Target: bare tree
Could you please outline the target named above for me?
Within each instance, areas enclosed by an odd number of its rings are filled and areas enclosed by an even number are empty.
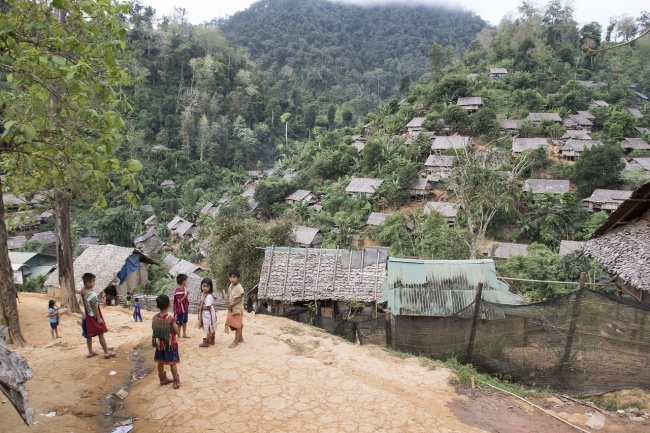
[[[470,251],[470,259],[476,259],[477,253],[484,239],[489,224],[499,209],[505,205],[508,197],[518,185],[521,173],[528,165],[524,157],[511,168],[507,170],[500,169],[505,159],[503,152],[495,150],[470,150],[468,151],[457,151],[454,168],[450,177],[447,182],[448,187],[456,197],[467,220],[467,227],[470,234],[470,241],[463,239]]]

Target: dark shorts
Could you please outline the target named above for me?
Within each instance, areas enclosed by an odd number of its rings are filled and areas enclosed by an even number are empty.
[[[51,329],[56,329],[58,326],[58,322],[52,323],[51,321],[50,323]]]
[[[178,326],[188,323],[189,315],[188,311],[184,313],[181,313],[175,314],[176,322]]]
[[[172,365],[180,363],[179,350],[177,349],[166,352],[155,349],[154,362],[163,364],[168,365]]]
[[[87,336],[87,332],[85,319],[82,319],[81,321],[82,335],[84,338],[88,338]]]

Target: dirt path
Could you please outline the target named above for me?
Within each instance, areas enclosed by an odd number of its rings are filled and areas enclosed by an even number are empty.
[[[182,388],[176,391],[170,386],[160,387],[155,373],[129,384],[136,351],[144,360],[145,367],[154,368],[153,353],[150,347],[150,312],[143,311],[144,323],[134,323],[127,311],[119,307],[105,308],[104,313],[110,331],[107,335],[109,345],[119,348],[117,359],[86,358],[85,340],[80,337],[79,316],[63,315],[59,332],[63,338],[52,344],[45,314],[48,299],[45,295],[24,294],[19,309],[26,336],[32,346],[16,350],[27,358],[36,375],[27,386],[38,424],[26,427],[8,404],[0,405],[0,432],[110,432],[116,418],[103,415],[114,408],[118,418],[138,417],[131,432],[262,431],[389,432],[537,432],[544,433],[572,431],[546,415],[522,406],[510,398],[497,395],[483,395],[471,400],[450,385],[451,372],[429,361],[416,358],[402,359],[378,347],[353,345],[314,328],[284,319],[265,316],[250,316],[245,319],[245,343],[233,349],[226,348],[232,338],[222,332],[224,316],[220,312],[216,346],[204,349],[197,346],[202,335],[195,327],[196,319],[192,316],[189,333],[193,338],[180,342]],[[577,420],[585,408],[566,408],[555,405],[548,408]],[[130,393],[123,402],[106,396],[124,386]],[[607,428],[601,431],[641,431],[633,424],[624,429]],[[52,418],[40,416],[53,411],[58,413]]]

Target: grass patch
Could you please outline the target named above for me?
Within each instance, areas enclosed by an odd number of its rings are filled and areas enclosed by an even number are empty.
[[[619,410],[634,409],[645,409],[645,405],[643,402],[637,401],[628,402],[619,404],[615,397],[604,397],[596,396],[585,399],[585,400],[594,404],[598,407],[602,409],[613,411]]]
[[[289,343],[287,344],[299,355],[303,355],[304,353],[304,348],[302,345]]]
[[[301,329],[297,327],[287,327],[282,329],[283,332],[293,335],[302,335],[302,333],[303,333]]]
[[[384,350],[390,354],[399,358],[402,359],[414,358],[415,356],[411,354],[395,350],[388,348],[384,348]]]
[[[471,383],[471,377],[473,376],[477,385],[481,385],[488,384],[512,393],[521,397],[545,397],[552,394],[545,390],[541,391],[533,390],[524,387],[518,384],[511,382],[507,376],[495,377],[478,372],[474,366],[470,364],[461,364],[456,358],[452,358],[444,363],[444,366],[455,372],[459,379],[452,379],[452,385],[456,385],[460,382],[465,383]],[[487,387],[489,390],[494,388]]]
[[[419,359],[420,364],[424,367],[432,371],[436,370],[439,367],[443,365],[440,361],[434,360],[424,356],[420,356]]]

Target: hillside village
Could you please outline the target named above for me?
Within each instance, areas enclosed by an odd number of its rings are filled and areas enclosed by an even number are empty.
[[[387,88],[380,88],[380,77],[351,73],[343,79],[363,90],[358,97],[333,82],[329,88],[312,82],[316,71],[292,58],[295,68],[263,58],[249,58],[249,52],[226,37],[242,40],[226,23],[189,24],[176,14],[156,22],[155,11],[136,2],[127,14],[129,55],[121,59],[138,78],[123,92],[132,105],[122,136],[112,129],[97,135],[113,143],[87,146],[79,163],[64,165],[75,157],[63,153],[51,175],[46,150],[24,161],[20,152],[6,154],[1,179],[8,256],[17,290],[44,293],[63,301],[71,299],[70,280],[79,289],[85,272],[96,274],[95,292],[106,295],[106,305],[124,305],[127,293],[142,298],[143,309],[155,309],[155,295],[174,293],[176,275],[187,274],[191,313],[200,303],[202,277],[213,278],[218,308],[225,308],[229,268],[241,268],[248,312],[286,317],[319,327],[350,341],[433,358],[461,358],[487,372],[505,375],[523,384],[590,395],[630,388],[623,372],[612,367],[623,364],[636,375],[635,387],[650,388],[650,378],[644,370],[650,291],[650,90],[648,15],[642,13],[636,33],[626,34],[622,22],[604,30],[598,22],[579,26],[569,5],[554,1],[537,9],[520,8],[518,18],[506,17],[497,27],[485,26],[464,46],[440,45],[435,40]],[[3,130],[29,143],[24,133],[4,122]],[[558,6],[563,8],[554,21],[546,19]],[[602,348],[612,349],[609,357],[598,357]],[[478,16],[460,16],[476,26]],[[626,42],[615,48],[612,35]],[[318,73],[324,83],[328,74],[321,68]],[[123,100],[113,95],[114,107]],[[31,166],[36,176],[24,174]]]

